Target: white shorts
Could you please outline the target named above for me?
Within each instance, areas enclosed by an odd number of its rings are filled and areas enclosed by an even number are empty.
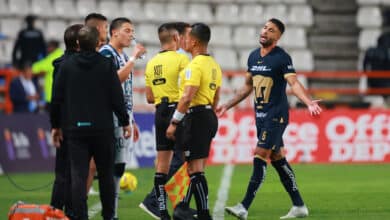
[[[115,152],[115,161],[114,159],[115,164],[122,163],[127,163],[131,153],[133,152],[134,145],[133,134],[133,128],[132,123],[130,123],[132,131],[132,134],[130,138],[126,139],[123,135],[123,128],[121,127],[115,127],[114,130],[115,144],[114,142]]]

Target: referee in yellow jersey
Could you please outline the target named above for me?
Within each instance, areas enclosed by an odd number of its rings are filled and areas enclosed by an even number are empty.
[[[222,78],[222,73],[220,67],[213,58],[208,53],[207,49],[211,34],[210,29],[206,24],[200,23],[195,23],[188,29],[185,44],[185,50],[191,53],[193,59],[188,65],[180,74],[179,78],[180,94],[180,99],[177,107],[172,117],[171,122],[167,130],[166,134],[168,138],[174,139],[177,126],[182,122],[184,127],[181,137],[183,143],[185,156],[188,163],[188,171],[191,181],[184,203],[188,204],[192,193],[195,197],[198,215],[198,219],[205,220],[211,219],[208,203],[208,187],[204,171],[206,161],[209,155],[211,141],[217,132],[218,124],[217,117],[214,112],[219,100],[219,94]],[[186,217],[176,209],[174,213],[174,219],[182,219]]]
[[[179,35],[173,23],[167,23],[161,25],[158,29],[158,34],[162,50],[147,63],[145,74],[146,88],[146,95],[148,103],[156,104],[155,122],[157,157],[156,171],[154,179],[154,187],[160,213],[160,219],[171,219],[168,213],[166,203],[167,197],[164,186],[168,179],[168,173],[173,153],[175,142],[166,137],[166,130],[169,126],[172,115],[176,108],[179,98],[179,93],[178,80],[179,74],[189,62],[188,56],[176,52],[179,44]]]

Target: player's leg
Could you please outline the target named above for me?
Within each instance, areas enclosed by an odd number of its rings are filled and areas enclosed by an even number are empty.
[[[285,218],[306,217],[308,214],[308,210],[304,203],[299,191],[298,188],[294,172],[281,150],[280,149],[272,152],[271,157],[271,161],[272,165],[276,170],[279,176],[281,182],[288,193],[293,204],[293,206],[288,214],[281,218]],[[283,142],[281,139],[281,146],[283,146]]]
[[[161,219],[170,219],[167,208],[167,194],[164,187],[166,183],[168,180],[168,174],[170,163],[172,158],[173,152],[172,150],[159,150],[157,153],[157,158],[156,171],[154,179],[154,186],[155,194],[158,204]]]

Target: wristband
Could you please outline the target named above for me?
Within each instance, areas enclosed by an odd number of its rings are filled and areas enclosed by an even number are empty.
[[[172,120],[174,120],[180,122],[183,118],[185,115],[185,114],[180,112],[177,110],[175,110],[174,115],[173,113]]]
[[[135,63],[136,58],[133,56],[132,55],[129,59],[129,61]]]

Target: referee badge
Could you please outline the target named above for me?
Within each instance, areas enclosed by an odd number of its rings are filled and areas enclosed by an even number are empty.
[[[191,73],[192,75],[191,69],[186,69],[185,74],[186,80],[192,79],[191,78]]]

